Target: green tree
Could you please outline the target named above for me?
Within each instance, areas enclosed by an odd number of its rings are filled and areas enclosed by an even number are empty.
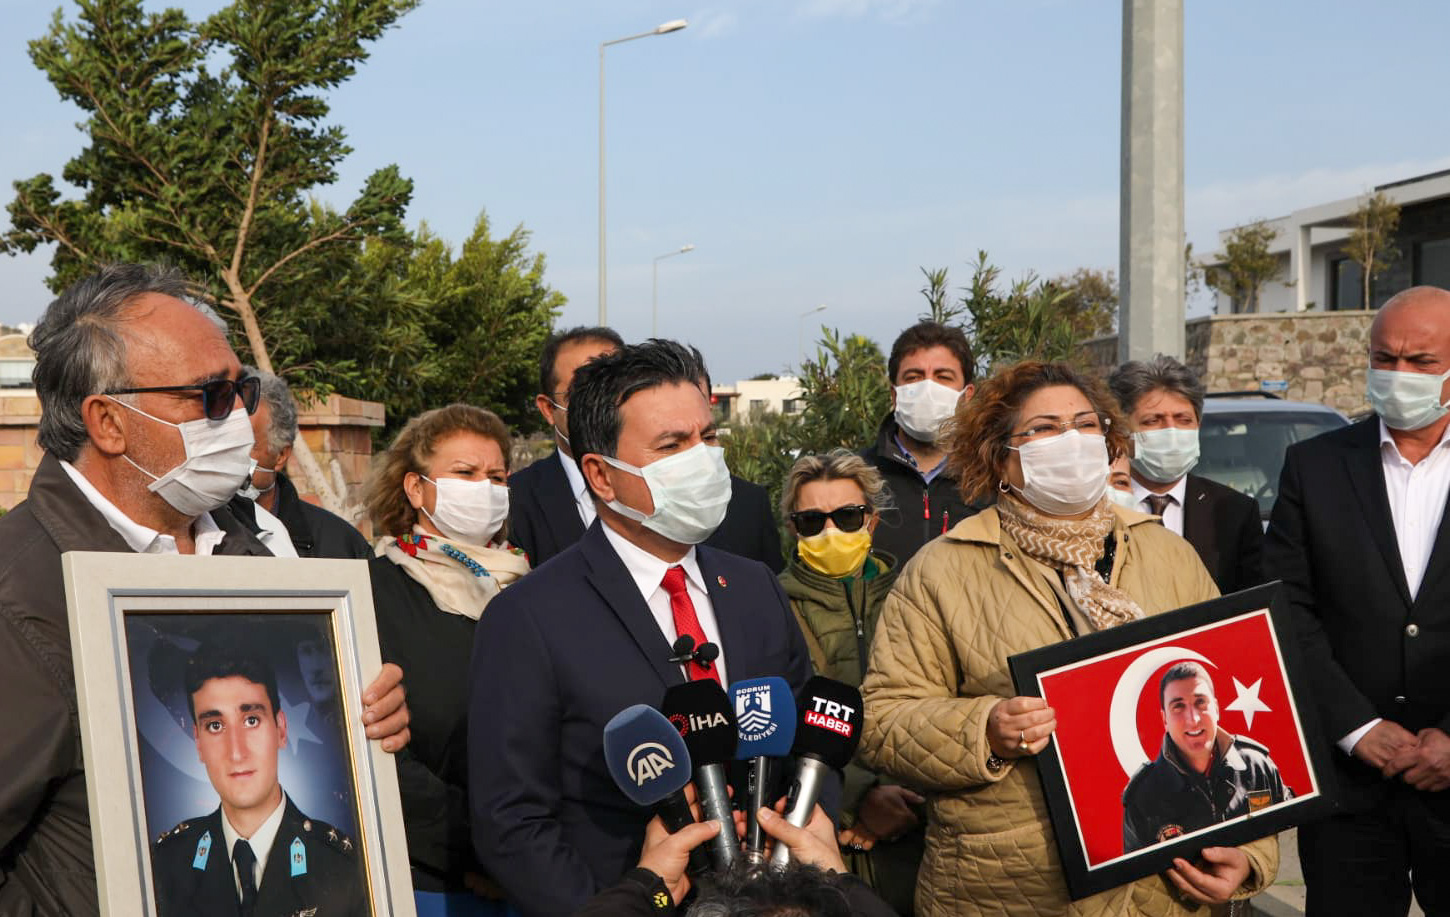
[[[64,98],[80,107],[89,144],[63,167],[62,178],[83,191],[80,199],[64,199],[49,173],[16,182],[9,229],[0,240],[0,250],[13,253],[55,243],[49,286],[57,291],[107,261],[168,261],[182,267],[242,330],[242,356],[264,369],[286,371],[302,388],[326,380],[331,367],[321,357],[291,366],[273,365],[272,349],[294,356],[308,351],[302,338],[313,330],[297,318],[348,266],[366,238],[403,239],[402,217],[413,188],[394,165],[374,171],[352,203],[340,212],[308,200],[309,192],[336,181],[338,164],[350,151],[340,127],[323,123],[330,110],[323,94],[350,78],[368,55],[367,48],[418,0],[236,0],[200,23],[173,9],[147,14],[139,0],[78,0],[78,18],[68,23],[58,10],[46,35],[29,43],[30,56]],[[300,436],[295,450],[314,488],[331,508],[342,512],[342,503]]]
[[[1372,280],[1384,272],[1400,254],[1394,241],[1400,218],[1400,206],[1383,192],[1376,192],[1349,216],[1350,232],[1342,251],[1360,266],[1362,286],[1362,309],[1372,309],[1371,288]]]
[[[1259,220],[1230,230],[1223,252],[1214,256],[1214,261],[1202,265],[1204,283],[1210,288],[1229,297],[1237,310],[1250,313],[1258,312],[1260,291],[1265,284],[1278,274],[1280,267],[1279,257],[1269,250],[1277,233],[1265,220]]]
[[[1058,276],[1047,282],[1049,286],[1065,294],[1058,304],[1065,311],[1073,326],[1075,335],[1081,340],[1111,333],[1116,326],[1119,297],[1118,285],[1113,271],[1081,267],[1070,274]]]

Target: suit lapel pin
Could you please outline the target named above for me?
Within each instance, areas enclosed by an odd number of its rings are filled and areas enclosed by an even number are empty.
[[[307,874],[306,849],[299,837],[294,838],[290,846],[290,873],[293,878]]]
[[[193,869],[205,871],[211,844],[211,837],[208,829],[199,840],[194,856],[193,864]]]
[[[717,576],[717,583],[722,589],[727,587],[727,582],[725,576]]]

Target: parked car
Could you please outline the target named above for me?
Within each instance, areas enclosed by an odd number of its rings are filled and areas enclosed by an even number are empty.
[[[1211,393],[1205,401],[1200,431],[1200,458],[1194,472],[1253,497],[1259,504],[1265,526],[1275,500],[1286,449],[1293,443],[1348,424],[1349,420],[1340,412],[1322,404],[1285,401],[1271,394],[1256,392]]]

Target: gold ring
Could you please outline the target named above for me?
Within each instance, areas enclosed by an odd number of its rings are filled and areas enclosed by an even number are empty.
[[[1025,737],[1025,731],[1019,731],[1019,749],[1025,752],[1030,750],[1030,746]]]

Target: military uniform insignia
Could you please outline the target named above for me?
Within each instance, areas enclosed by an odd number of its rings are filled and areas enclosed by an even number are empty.
[[[1184,830],[1182,826],[1175,824],[1167,824],[1160,828],[1156,835],[1157,842],[1161,843],[1168,840],[1182,836],[1184,834]]]
[[[1273,794],[1271,790],[1252,790],[1247,793],[1248,801],[1248,809],[1250,813],[1256,812],[1268,807],[1272,802],[1272,798]]]
[[[290,871],[291,878],[307,874],[306,848],[300,838],[294,837],[289,849]]]
[[[204,871],[207,863],[212,842],[210,832],[206,831],[199,840],[196,849],[192,865],[192,869]]]
[[[302,821],[302,827],[305,832],[310,832],[312,829],[312,823],[310,819]]]
[[[352,850],[352,843],[350,839],[346,837],[343,837],[340,843],[343,850],[349,852]]]
[[[328,831],[327,835],[330,842],[336,843],[339,837],[338,833],[334,827]]]
[[[317,913],[318,909],[316,906],[296,911],[291,917],[314,917]]]

